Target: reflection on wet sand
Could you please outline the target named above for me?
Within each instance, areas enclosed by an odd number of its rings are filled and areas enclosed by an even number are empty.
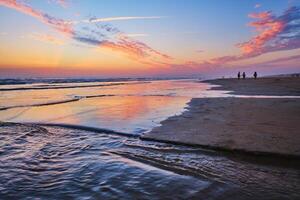
[[[58,123],[88,126],[99,128],[103,128],[135,134],[145,132],[158,125],[160,121],[170,116],[178,114],[182,112],[186,104],[192,97],[204,95],[207,93],[206,89],[209,88],[208,84],[200,84],[193,81],[155,81],[151,82],[142,82],[138,84],[126,84],[112,85],[104,87],[95,87],[55,89],[39,90],[9,91],[2,92],[0,99],[1,106],[7,110],[2,110],[0,114],[0,120],[4,121],[21,122],[46,123]]]
[[[110,129],[123,132],[137,132],[146,130],[156,125],[164,118],[168,117],[176,112],[180,113],[188,99],[182,97],[178,98],[158,96],[151,96],[147,97],[139,96],[123,96],[121,97],[104,97],[87,99],[83,99],[79,101],[63,104],[35,107],[16,108],[1,112],[0,120],[5,121],[30,122],[47,123],[59,123],[79,125]]]

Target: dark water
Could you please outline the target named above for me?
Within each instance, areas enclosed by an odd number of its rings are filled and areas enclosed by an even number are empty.
[[[0,129],[0,199],[300,199],[300,173],[298,161],[280,160],[265,161],[266,159],[259,159],[232,154],[228,154],[200,149],[155,142],[144,141],[140,139],[104,133],[59,127],[52,127],[32,125],[23,125],[1,124]]]

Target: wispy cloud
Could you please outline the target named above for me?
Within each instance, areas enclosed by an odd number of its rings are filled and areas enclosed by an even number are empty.
[[[69,3],[69,1],[67,0],[48,0],[48,2],[53,3],[55,3],[59,5],[64,8],[68,7]]]
[[[154,49],[142,42],[133,39],[127,36],[122,32],[116,28],[108,25],[97,26],[102,29],[102,32],[88,28],[86,28],[84,32],[76,32],[73,38],[78,41],[90,45],[100,48],[105,48],[114,51],[122,52],[128,56],[133,59],[142,59],[146,58],[153,59],[153,58],[160,59],[171,59],[171,57],[158,51]],[[116,36],[112,39],[111,39],[105,34],[104,30]]]
[[[255,4],[254,8],[260,8],[261,6],[261,4]]]
[[[36,33],[32,33],[28,35],[29,38],[40,41],[50,43],[57,45],[62,45],[66,43],[62,40],[53,36],[48,34]]]
[[[99,18],[92,18],[84,20],[72,21],[68,21],[64,23],[69,24],[87,23],[91,23],[106,22],[116,21],[133,20],[151,19],[159,19],[164,17],[162,16],[124,16],[122,17],[117,17]]]
[[[38,10],[36,10],[31,7],[23,2],[22,4],[21,2],[14,0],[0,0],[0,5],[13,9],[25,14],[29,15],[50,26],[63,33],[70,34],[72,34],[73,30],[71,25],[65,24],[65,21],[60,19],[55,18]]]
[[[33,8],[26,3],[15,0],[0,0],[0,5],[13,9],[25,14],[29,15],[50,26],[58,31],[79,42],[92,46],[96,48],[108,48],[114,51],[121,52],[136,60],[151,59],[153,65],[153,60],[166,59],[171,59],[171,57],[156,50],[152,48],[144,43],[140,42],[129,37],[118,29],[110,25],[105,24],[101,23],[101,25],[95,22],[105,22],[115,20],[147,19],[155,19],[161,17],[124,17],[100,18],[95,18],[88,20],[88,23],[95,23],[92,28],[88,27],[75,27],[76,23],[71,23],[61,19],[56,18]],[[56,41],[52,38],[48,37],[43,37],[39,36],[38,38],[42,40],[49,41]]]
[[[279,58],[268,61],[261,63],[258,64],[260,65],[275,64],[282,64],[284,61],[284,63],[292,61],[297,61],[297,63],[300,63],[300,55],[295,55],[293,56],[289,56],[281,58]]]
[[[151,34],[151,36],[153,35],[158,36],[162,36],[177,35],[193,35],[193,34],[197,35],[201,32],[191,31],[187,31],[189,32],[178,32],[162,33],[155,33]],[[131,34],[126,34],[126,36],[131,37],[143,37],[150,36],[150,34],[142,33],[135,33]]]
[[[98,25],[96,29],[92,28],[87,28],[83,31],[79,31],[75,33],[73,38],[78,41],[100,48],[104,48],[123,53],[132,59],[140,61],[144,59],[152,59],[156,60],[163,59],[171,59],[171,57],[156,50],[144,43],[133,39],[133,38],[129,37],[118,29],[109,25]],[[150,63],[153,64],[153,62]]]
[[[128,37],[144,37],[149,36],[149,34],[141,33],[132,33],[130,34],[124,34]]]

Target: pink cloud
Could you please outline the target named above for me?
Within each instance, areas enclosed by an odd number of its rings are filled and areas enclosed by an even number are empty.
[[[133,58],[142,58],[146,56],[148,54],[144,51],[145,50],[141,48],[134,43],[129,42],[125,40],[117,43],[109,41],[104,41],[106,42],[101,43],[100,47],[106,48],[110,49],[114,51],[118,51],[124,53],[130,57]]]
[[[251,14],[248,16],[257,20],[248,24],[255,29],[259,33],[254,37],[248,41],[237,45],[242,51],[244,55],[253,56],[262,55],[260,54],[276,51],[292,49],[300,48],[300,9],[297,7],[292,7],[287,10],[280,16],[274,16],[270,11],[258,13]]]
[[[160,65],[159,60],[161,59],[168,59],[166,60],[172,59],[171,57],[158,51],[153,49],[147,45],[138,41],[130,40],[130,38],[124,38],[116,42],[107,41],[103,41],[98,47],[111,49],[112,51],[116,51],[121,52],[125,54],[130,58],[134,60],[139,60],[141,63],[151,65],[155,64],[156,65]],[[148,61],[145,60],[146,57]],[[160,58],[158,61],[157,58]]]
[[[258,19],[267,19],[271,17],[271,12],[269,11],[263,11],[265,12],[255,13],[250,13],[248,16],[248,17]]]
[[[187,62],[180,64],[170,64],[170,66],[177,70],[185,68],[188,70],[200,72],[203,71],[212,71],[218,69],[227,68],[228,70],[229,63],[251,58],[259,56],[266,53],[278,51],[296,49],[300,48],[300,9],[297,7],[291,7],[285,11],[282,15],[275,16],[269,11],[257,13],[252,13],[248,15],[251,18],[255,19],[256,21],[250,23],[249,26],[254,27],[257,34],[248,41],[236,45],[241,49],[241,54],[235,55],[229,55],[218,57],[208,60],[200,62],[187,61]],[[287,61],[295,57],[290,57],[292,58],[286,59],[276,60],[276,64],[280,61]]]
[[[249,14],[250,18],[256,19],[257,20],[248,24],[257,31],[257,35],[252,38],[248,41],[236,45],[242,50],[242,54],[238,55],[232,55],[214,58],[206,62],[196,64],[202,67],[206,64],[207,65],[208,63],[210,67],[219,67],[231,62],[234,62],[246,59],[255,57],[266,53],[285,50],[290,50],[300,48],[300,9],[297,7],[291,7],[285,11],[282,15],[278,16],[274,16],[270,11]]]
[[[32,8],[28,5],[23,3],[21,3],[15,0],[0,0],[0,5],[13,9],[25,14],[29,15],[50,26],[63,33],[70,34],[72,34],[73,30],[72,26],[65,24],[65,21],[60,19],[55,18],[40,11],[36,10]]]
[[[259,33],[259,34],[248,41],[237,45],[240,47],[244,54],[257,54],[262,53],[264,45],[269,41],[275,38],[280,33],[284,30],[285,25],[286,25],[284,21],[277,19],[276,18],[272,16],[270,12],[263,12],[259,13],[249,14],[249,17],[257,19],[259,21],[251,22],[249,25],[256,28],[256,29]]]

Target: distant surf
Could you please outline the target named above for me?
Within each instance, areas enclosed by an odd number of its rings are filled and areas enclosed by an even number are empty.
[[[135,84],[141,84],[141,82],[136,82],[132,83],[129,82],[125,83],[116,83],[104,84],[100,84],[82,85],[52,85],[42,85],[38,86],[24,87],[20,87],[4,88],[0,88],[0,91],[10,91],[27,90],[39,90],[56,89],[62,89],[79,88],[84,88],[99,87],[116,86],[120,85]]]

